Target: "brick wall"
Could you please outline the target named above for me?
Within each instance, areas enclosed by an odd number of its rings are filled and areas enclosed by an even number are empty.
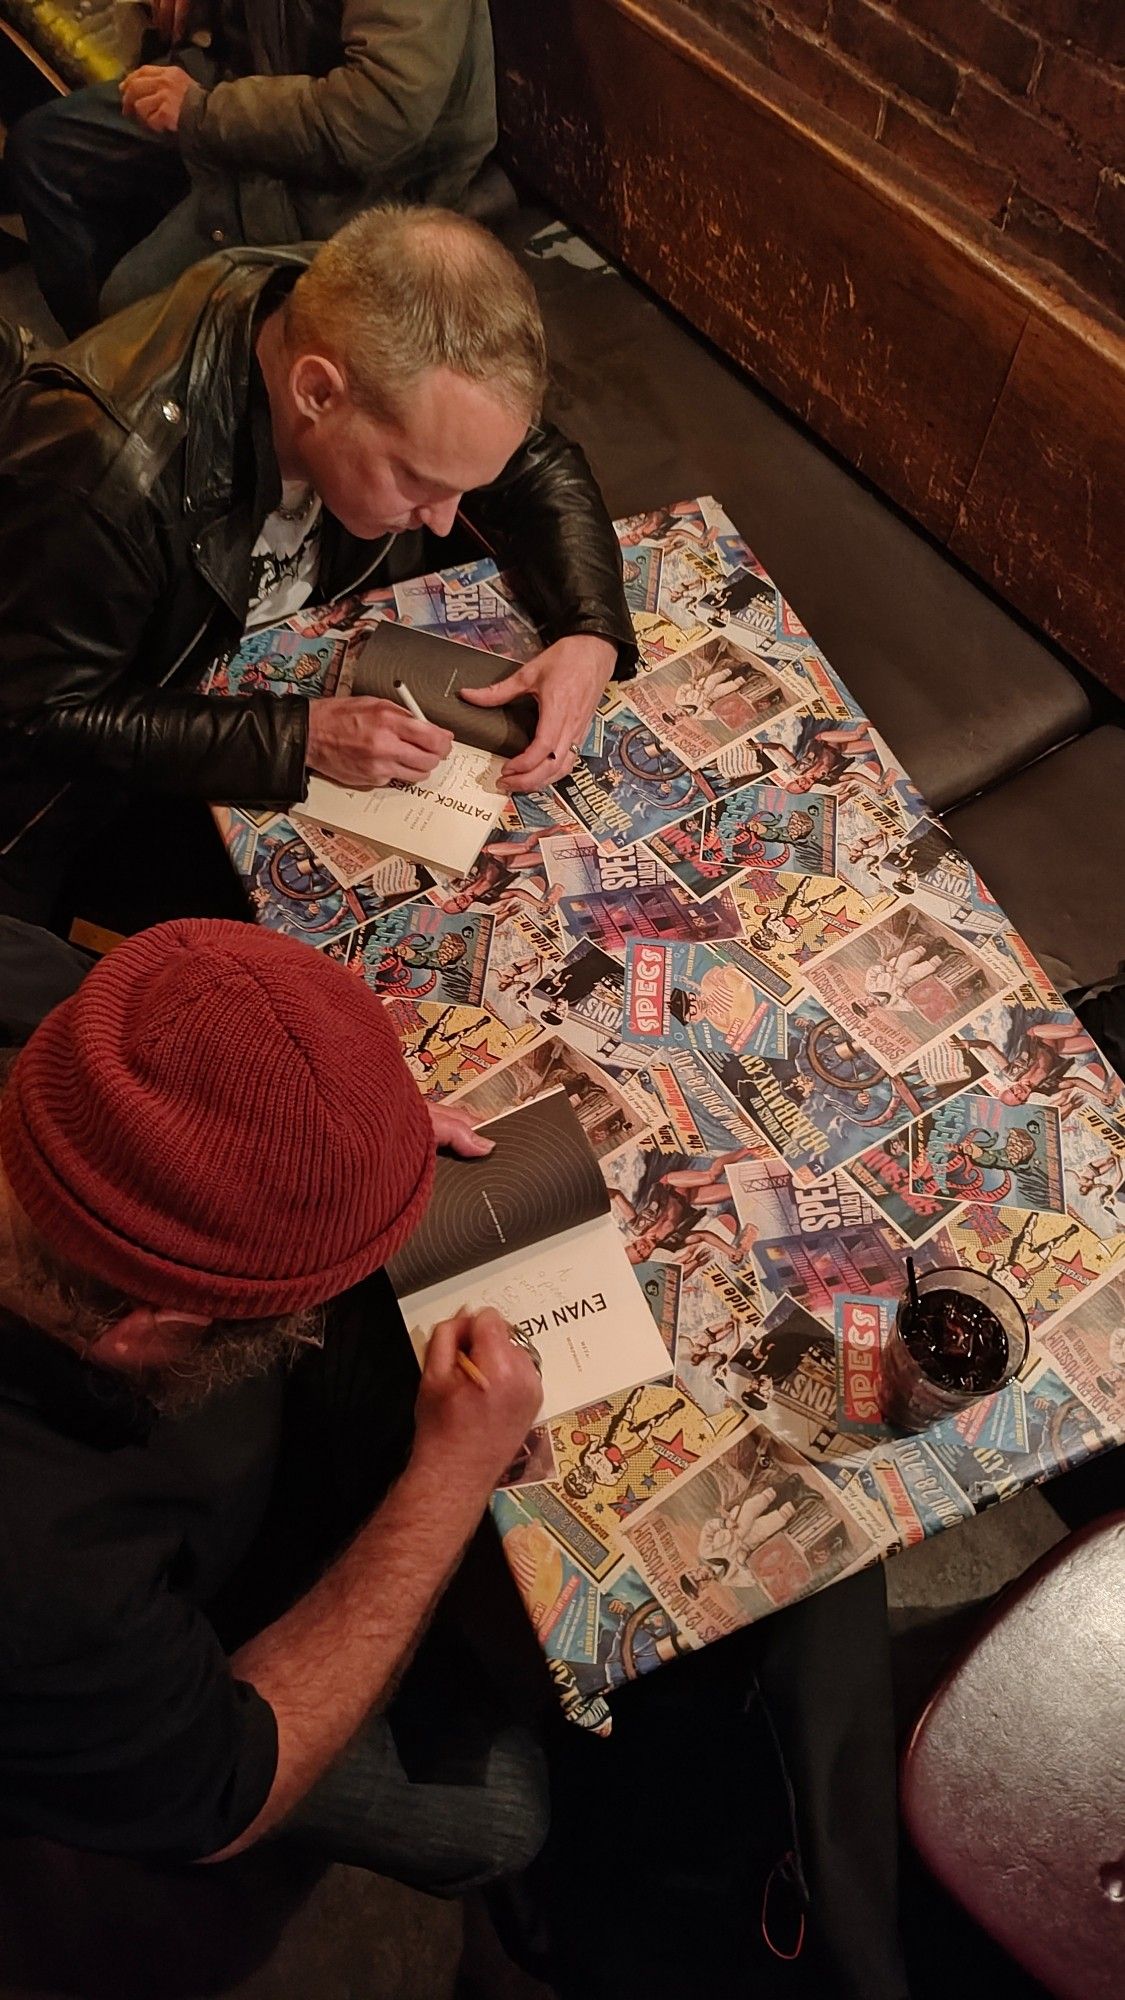
[[[688,0],[689,5],[841,119],[913,167],[1010,238],[1067,274],[1103,305],[1125,318],[1125,0]]]

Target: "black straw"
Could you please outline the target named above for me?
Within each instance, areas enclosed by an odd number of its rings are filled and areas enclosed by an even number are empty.
[[[906,1263],[912,1316],[916,1316],[918,1312],[920,1303],[915,1267],[913,1257],[907,1256]]]

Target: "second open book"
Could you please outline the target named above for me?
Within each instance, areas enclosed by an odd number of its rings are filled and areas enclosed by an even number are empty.
[[[431,1201],[422,1224],[388,1268],[419,1361],[433,1326],[459,1309],[492,1306],[533,1341],[542,1365],[543,1393],[540,1422],[671,1372],[672,1362],[646,1302],[614,1220],[601,1170],[564,1090],[560,1089],[479,1128],[495,1142],[492,1154],[475,1162],[439,1157]]]

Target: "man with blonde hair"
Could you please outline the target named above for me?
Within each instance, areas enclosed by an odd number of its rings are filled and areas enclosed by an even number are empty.
[[[536,737],[505,769],[510,790],[537,790],[570,770],[595,705],[611,674],[631,672],[635,654],[616,538],[582,453],[539,417],[547,367],[542,323],[528,278],[498,242],[471,220],[440,209],[369,210],[315,253],[239,250],[207,259],[171,287],[25,370],[0,403],[0,910],[41,921],[51,913],[76,845],[133,790],[281,810],[303,799],[310,769],[355,788],[428,774],[449,750],[450,734],[381,699],[254,695],[236,701],[192,692],[204,667],[251,626],[276,623],[310,602],[333,602],[467,555],[494,551],[516,574],[543,637],[543,651],[499,684],[465,698],[488,704],[530,692],[540,707]]]

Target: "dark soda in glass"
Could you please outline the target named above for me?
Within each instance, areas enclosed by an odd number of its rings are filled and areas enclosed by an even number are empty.
[[[995,1280],[973,1272],[949,1269],[927,1272],[918,1281],[918,1300],[904,1294],[882,1359],[880,1399],[886,1419],[900,1429],[919,1430],[954,1413],[976,1399],[995,1392],[1021,1368],[1028,1352],[1028,1323],[1014,1298]]]
[[[1003,1379],[1008,1357],[1008,1337],[998,1317],[985,1303],[945,1286],[921,1294],[916,1309],[908,1300],[902,1316],[902,1339],[928,1379],[944,1388],[979,1395],[993,1391]]]

